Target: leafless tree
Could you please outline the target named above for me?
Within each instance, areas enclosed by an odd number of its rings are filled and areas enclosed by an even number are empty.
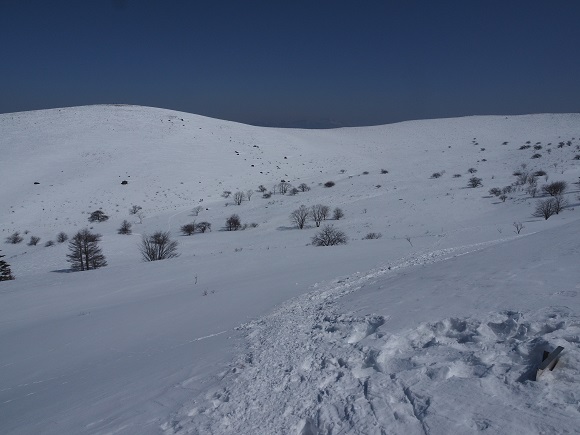
[[[556,181],[549,184],[542,186],[542,191],[547,194],[551,196],[557,196],[563,194],[567,188],[567,183],[564,181]]]
[[[310,188],[306,183],[302,183],[297,187],[303,192],[305,192],[310,190]]]
[[[344,232],[339,230],[335,228],[331,225],[326,225],[321,228],[321,230],[311,238],[313,246],[329,246],[341,244],[347,244],[348,238]]]
[[[344,212],[339,208],[335,208],[333,212],[333,219],[338,220],[340,220],[343,216],[344,218]]]
[[[507,195],[503,194],[499,196],[499,199],[503,202],[505,202],[508,197]]]
[[[198,216],[199,214],[203,209],[203,207],[201,206],[197,206],[193,208],[192,212],[192,216]]]
[[[88,229],[83,229],[75,234],[69,242],[69,254],[67,254],[67,260],[71,265],[71,269],[77,271],[82,271],[100,268],[107,265],[106,259],[97,243],[102,239],[100,234],[91,233]]]
[[[411,237],[409,236],[405,236],[405,240],[407,240],[409,244],[413,247],[413,245],[411,241]]]
[[[554,202],[554,210],[555,214],[559,214],[568,204],[568,202],[566,198],[562,195],[557,195],[552,198]]]
[[[489,194],[491,195],[498,196],[502,194],[502,190],[500,188],[494,187],[489,190]]]
[[[292,212],[290,216],[291,221],[300,229],[303,229],[307,220],[310,215],[310,212],[306,206],[302,205],[300,207]]]
[[[329,207],[321,204],[318,204],[311,207],[310,213],[315,222],[316,226],[319,227],[322,220],[325,220],[328,215],[329,211]]]
[[[537,202],[535,211],[533,214],[534,217],[543,217],[546,221],[550,217],[555,213],[556,206],[554,198],[548,198],[550,199],[541,200]]]
[[[287,193],[291,186],[291,184],[285,181],[281,181],[281,182],[277,184],[277,188],[279,193],[283,195]]]
[[[251,189],[250,189],[248,190],[247,190],[245,194],[248,201],[250,201],[252,196],[254,193],[255,192]]]
[[[142,207],[137,205],[132,205],[132,206],[129,210],[129,214],[132,215],[136,215],[141,209],[142,211]]]
[[[129,210],[130,215],[135,215],[139,219],[139,223],[142,224],[143,219],[145,216],[144,211],[143,213],[142,207],[137,205],[133,205]]]
[[[154,261],[178,257],[179,255],[177,252],[178,241],[171,241],[169,232],[163,232],[159,231],[150,236],[144,234],[140,247],[140,251],[144,261]]]
[[[233,199],[235,204],[237,205],[241,205],[241,204],[245,198],[245,196],[244,192],[240,191],[237,191],[234,195]]]
[[[523,223],[519,222],[514,222],[513,225],[517,234],[521,234],[520,233],[524,227]]]

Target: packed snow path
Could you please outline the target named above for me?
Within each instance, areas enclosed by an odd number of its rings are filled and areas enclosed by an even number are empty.
[[[554,433],[575,428],[580,420],[580,395],[576,387],[580,379],[580,318],[567,308],[559,307],[536,310],[525,313],[508,311],[459,318],[454,317],[391,333],[390,319],[384,316],[344,314],[336,302],[386,275],[410,265],[422,265],[460,256],[493,244],[493,242],[459,248],[442,250],[405,260],[396,265],[338,281],[288,302],[263,319],[242,326],[249,341],[249,350],[223,376],[221,383],[164,425],[166,434],[263,434],[284,433],[309,435],[320,434],[426,434],[471,433],[489,429],[491,433],[529,434],[536,433]],[[560,363],[555,374],[547,373],[541,382],[532,382],[535,364],[544,348],[561,345],[567,350],[566,362]]]

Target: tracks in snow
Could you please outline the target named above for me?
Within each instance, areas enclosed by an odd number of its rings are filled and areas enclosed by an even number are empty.
[[[249,342],[248,351],[235,362],[218,387],[184,408],[162,427],[166,434],[249,434],[294,433],[303,435],[360,433],[377,434],[395,433],[416,434],[443,433],[454,425],[458,431],[480,430],[494,425],[493,421],[477,413],[478,409],[463,409],[467,417],[454,421],[453,409],[461,409],[463,388],[473,389],[484,381],[491,392],[506,387],[513,394],[508,382],[517,382],[511,369],[515,363],[525,370],[527,353],[537,345],[538,331],[550,331],[561,337],[573,337],[580,332],[580,323],[565,312],[542,314],[536,324],[525,323],[518,313],[501,313],[485,321],[470,319],[447,319],[434,325],[423,325],[397,336],[387,334],[388,317],[374,315],[359,317],[338,312],[335,302],[349,293],[355,292],[373,280],[398,269],[416,265],[433,263],[469,253],[508,240],[501,240],[435,251],[409,257],[394,264],[333,282],[283,304],[269,315],[241,326]],[[505,343],[520,350],[506,360]],[[480,401],[492,407],[494,402],[487,391]],[[452,387],[457,379],[467,379],[460,386]],[[549,422],[542,422],[545,428],[553,428]],[[452,407],[447,416],[445,406]]]

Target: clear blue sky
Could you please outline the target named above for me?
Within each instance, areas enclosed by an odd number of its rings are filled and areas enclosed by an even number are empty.
[[[415,119],[484,114],[516,114],[546,112],[580,112],[580,1],[497,0],[426,1],[256,0],[0,0],[0,113],[98,103],[125,103],[167,108],[259,125],[302,126],[367,125]]]

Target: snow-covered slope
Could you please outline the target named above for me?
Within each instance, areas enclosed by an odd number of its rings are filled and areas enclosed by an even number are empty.
[[[18,230],[26,240],[0,246],[18,279],[0,283],[0,433],[155,433],[159,431],[193,433],[355,433],[470,432],[486,427],[500,433],[512,433],[521,423],[521,434],[573,429],[570,422],[578,416],[578,398],[572,387],[578,379],[578,277],[574,261],[580,248],[576,237],[580,141],[580,114],[477,117],[420,121],[373,127],[318,130],[260,128],[161,109],[112,104],[0,115],[0,227],[3,238]],[[535,201],[522,186],[514,186],[505,203],[487,193],[490,188],[512,185],[515,171],[546,171],[537,181],[568,181],[568,208],[547,220],[532,217]],[[320,203],[344,209],[344,219],[328,221],[349,235],[349,245],[318,249],[308,245],[317,229],[311,221],[303,231],[293,227],[288,215],[299,206]],[[86,226],[103,235],[101,245],[110,265],[95,271],[68,274],[67,243],[43,246],[62,230],[70,235]],[[143,264],[137,247],[142,235],[168,229],[179,243],[180,258]],[[521,377],[532,365],[540,346],[552,348],[559,344],[566,348],[561,369],[536,384]],[[223,191],[254,190],[261,184],[270,190],[282,180],[310,186],[310,191],[264,198],[258,192],[239,206],[221,196]],[[213,231],[188,237],[179,234],[179,226],[194,221],[211,221]],[[258,227],[235,232],[219,231],[232,212]],[[462,407],[464,417],[444,413],[468,393],[475,405]],[[105,223],[87,223],[88,213],[100,208],[111,217]],[[122,219],[133,221],[133,235],[116,234]],[[131,205],[143,206],[143,223],[128,212]],[[467,179],[480,176],[484,187],[467,189]],[[547,401],[529,403],[543,387]],[[383,233],[379,240],[362,240],[368,232]],[[25,245],[32,234],[42,239],[35,247]],[[525,224],[519,238],[514,232],[513,221]],[[558,407],[558,420],[544,408]],[[486,384],[491,393],[478,392],[475,387]],[[197,217],[192,215],[193,207],[204,206]],[[527,332],[511,334],[513,324]]]

